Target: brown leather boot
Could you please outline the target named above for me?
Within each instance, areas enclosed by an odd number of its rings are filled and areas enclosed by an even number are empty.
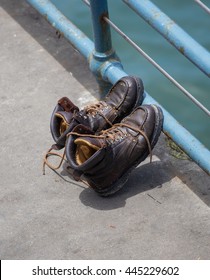
[[[66,156],[73,176],[75,180],[80,180],[84,181],[93,189],[102,196],[106,196],[114,193],[120,189],[126,182],[131,171],[150,154],[158,139],[161,132],[163,121],[163,115],[161,109],[154,105],[144,105],[136,108],[130,115],[123,119],[121,123],[114,124],[112,127],[106,130],[102,131],[97,135],[92,131],[81,125],[76,126],[68,136],[66,143]]]
[[[142,80],[139,78],[131,76],[126,76],[117,81],[110,90],[106,96],[104,100],[98,102],[92,105],[86,106],[82,111],[76,106],[66,97],[61,98],[58,103],[53,112],[51,117],[50,126],[51,133],[53,138],[56,143],[55,147],[59,149],[64,147],[66,139],[66,136],[76,125],[81,124],[90,128],[92,131],[97,132],[112,126],[113,123],[119,122],[133,110],[136,106],[140,105],[143,99],[143,95],[144,89]]]

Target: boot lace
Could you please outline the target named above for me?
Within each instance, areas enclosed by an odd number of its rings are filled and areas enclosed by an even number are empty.
[[[149,152],[150,158],[150,162],[152,162],[152,148],[149,140],[145,132],[140,129],[124,123],[117,123],[119,124],[115,124],[110,128],[108,129],[103,131],[98,135],[87,134],[83,134],[75,132],[71,132],[67,134],[67,138],[71,135],[75,135],[80,137],[84,136],[88,136],[94,138],[104,139],[106,142],[111,143],[120,140],[118,139],[122,139],[127,136],[128,133],[124,133],[123,131],[118,128],[122,127],[126,127],[138,133],[143,136],[147,144]],[[53,170],[56,170],[60,168],[62,164],[65,159],[66,153],[66,146],[64,149],[63,155],[56,152],[52,152],[53,148],[53,145],[47,152],[44,157],[43,164],[43,175],[45,175],[45,167],[46,165]],[[50,156],[56,156],[61,158],[60,163],[56,166],[52,165],[48,160],[49,155]]]
[[[65,159],[66,151],[65,153],[66,148],[64,148],[64,150],[63,154],[61,154],[57,152],[51,151],[55,149],[53,145],[49,150],[45,153],[43,161],[43,175],[45,175],[45,167],[46,165],[51,169],[55,171],[56,170],[60,168],[64,160],[67,160]],[[62,158],[61,159],[58,165],[56,166],[52,164],[48,161],[48,159],[50,156],[54,156]]]
[[[150,162],[152,162],[152,148],[149,140],[147,136],[143,130],[139,129],[128,124],[122,123],[117,123],[119,124],[114,124],[111,128],[104,131],[102,131],[102,135],[99,137],[103,137],[104,138],[110,142],[118,141],[118,140],[122,139],[128,135],[128,133],[124,133],[123,131],[118,128],[122,127],[126,127],[132,130],[137,132],[138,133],[143,136],[147,144],[149,150],[150,158]]]
[[[93,117],[97,114],[98,114],[104,118],[107,123],[111,126],[112,126],[112,124],[109,120],[102,112],[105,107],[108,107],[107,103],[103,101],[98,101],[100,102],[90,105],[86,106],[85,109],[85,110],[87,114],[91,114]],[[117,110],[113,107],[112,106],[112,110],[116,111]]]

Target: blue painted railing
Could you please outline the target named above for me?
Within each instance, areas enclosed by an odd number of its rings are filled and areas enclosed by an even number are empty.
[[[180,85],[157,64],[150,58],[115,25],[110,21],[108,13],[107,0],[83,0],[90,8],[91,12],[94,37],[94,42],[91,40],[68,19],[48,0],[27,0],[33,6],[51,23],[53,27],[60,31],[71,43],[87,60],[91,70],[95,75],[99,83],[102,88],[109,86],[122,77],[128,75],[123,69],[120,61],[112,47],[111,35],[110,30],[110,25],[128,41],[157,68],[183,91],[195,103],[210,117],[210,111],[197,101]],[[122,0],[161,34],[196,66],[210,78],[210,55],[208,51],[202,47],[160,10],[149,0]],[[183,127],[155,100],[146,92],[143,104],[156,104],[162,108],[164,115],[163,131],[179,146],[205,171],[210,175],[210,151]]]

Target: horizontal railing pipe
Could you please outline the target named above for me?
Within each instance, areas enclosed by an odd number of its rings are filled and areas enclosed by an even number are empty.
[[[210,78],[210,52],[209,52],[190,36],[171,19],[166,15],[156,6],[152,2],[148,0],[122,0],[132,9],[148,23],[165,38],[174,46],[185,56],[203,72]]]
[[[145,97],[143,103],[148,104],[155,104],[161,107],[163,111],[164,117],[164,124],[163,129],[165,134],[173,140],[186,154],[190,156],[191,159],[199,165],[202,169],[206,171],[209,176],[210,174],[210,151],[187,130],[175,119],[174,119],[172,115],[159,104],[148,94],[147,93]]]

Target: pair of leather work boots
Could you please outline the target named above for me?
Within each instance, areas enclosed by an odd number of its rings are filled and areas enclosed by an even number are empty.
[[[125,184],[131,171],[150,154],[151,158],[153,148],[157,142],[162,129],[163,119],[163,115],[161,109],[154,105],[150,105],[138,106],[142,103],[144,88],[141,79],[131,76],[126,76],[117,81],[109,91],[104,100],[88,106],[81,110],[76,106],[66,97],[60,99],[52,114],[50,125],[51,133],[56,144],[52,146],[47,155],[54,154],[51,150],[65,148],[64,156],[66,156],[73,178],[78,181],[83,181],[90,187],[99,194],[103,196],[107,196],[116,192]],[[49,167],[46,155],[45,162]]]

